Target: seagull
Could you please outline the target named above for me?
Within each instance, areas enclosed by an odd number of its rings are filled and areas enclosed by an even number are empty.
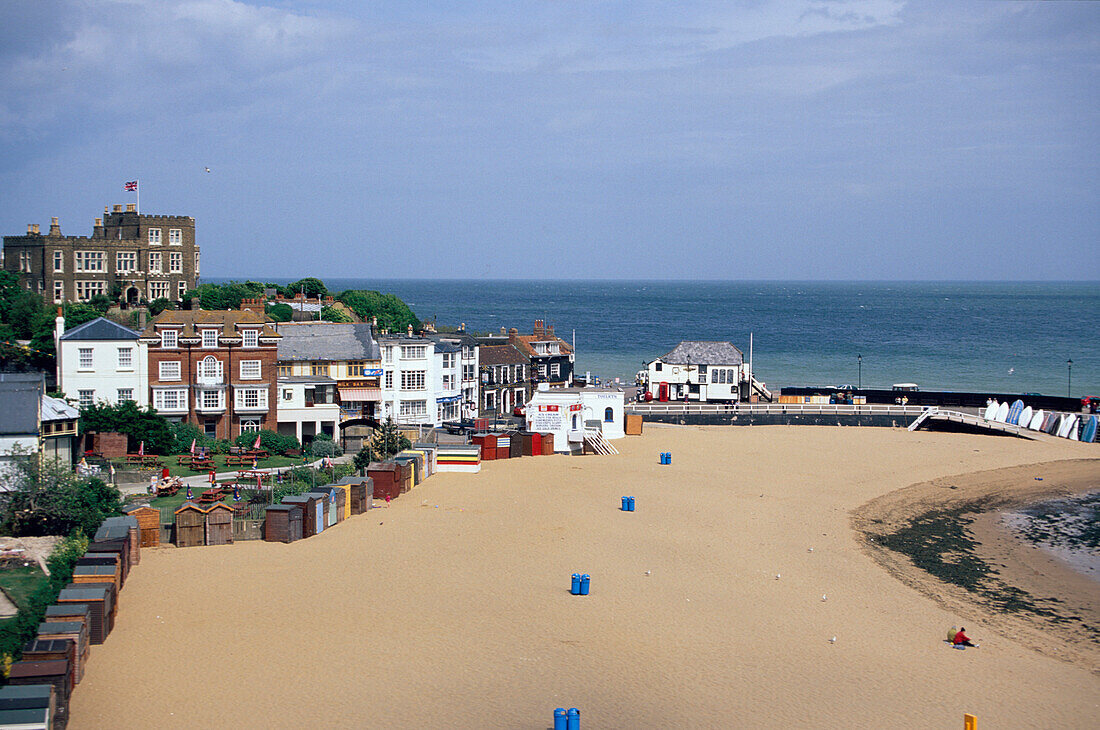
[[[204,168],[206,173],[210,173],[211,171],[212,170],[208,167],[206,167]]]
[[[837,638],[838,637],[834,636],[828,641],[832,644],[835,644],[837,640]]]
[[[1014,367],[1010,367],[1008,371],[1008,373],[1009,375],[1014,374],[1015,370],[1014,371]]]
[[[823,594],[821,598],[822,603],[823,602],[827,601],[827,595],[825,594]]]
[[[780,580],[781,576],[781,575],[777,573],[775,577],[776,580]]]
[[[814,550],[813,546],[812,548],[811,546],[809,549],[808,547],[808,552],[812,553]]]
[[[647,570],[645,573],[646,577],[647,576],[651,575],[651,570]]]

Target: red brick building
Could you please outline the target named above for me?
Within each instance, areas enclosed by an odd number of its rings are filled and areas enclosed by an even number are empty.
[[[241,433],[264,429],[277,431],[277,344],[280,337],[263,314],[250,311],[169,311],[159,314],[144,331],[141,340],[148,344],[149,403],[169,420],[192,422],[212,438],[233,439]]]

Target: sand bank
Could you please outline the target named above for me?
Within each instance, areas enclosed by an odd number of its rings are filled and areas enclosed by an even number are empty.
[[[1100,679],[1078,666],[1044,655],[986,625],[964,600],[955,610],[900,581],[869,557],[850,521],[853,509],[909,485],[951,475],[1093,454],[1087,445],[887,429],[802,427],[647,427],[645,436],[616,441],[620,457],[533,458],[487,463],[480,475],[440,474],[394,503],[291,546],[253,542],[224,547],[146,550],[122,593],[119,620],[106,645],[94,647],[86,676],[73,698],[71,728],[206,727],[548,728],[554,706],[581,707],[585,727],[960,727],[963,711],[977,714],[983,727],[1093,727],[1100,702]],[[961,623],[984,642],[981,650],[953,651],[940,642],[946,627]],[[592,574],[592,594],[582,598],[567,593],[571,572]],[[624,493],[637,497],[637,512],[623,513],[617,508]],[[659,451],[673,451],[672,467],[657,464]]]

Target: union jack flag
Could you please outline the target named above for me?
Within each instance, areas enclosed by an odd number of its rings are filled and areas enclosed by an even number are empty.
[[[124,187],[125,191],[138,191],[138,181],[138,180],[125,182]]]

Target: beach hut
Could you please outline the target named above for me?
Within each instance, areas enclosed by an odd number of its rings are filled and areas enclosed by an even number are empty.
[[[89,545],[89,552],[110,552],[117,553],[120,559],[121,583],[124,584],[132,564],[132,557],[130,531],[128,527],[116,526],[101,526]]]
[[[186,547],[201,546],[205,544],[205,534],[206,512],[202,507],[190,501],[184,503],[174,512],[176,524],[176,547]]]
[[[232,544],[233,540],[232,528],[233,514],[233,508],[224,502],[216,502],[208,507],[205,511],[205,545],[223,545]]]
[[[643,416],[640,414],[627,414],[625,417],[625,435],[642,435],[643,429]]]
[[[71,689],[79,681],[77,675],[78,647],[75,639],[52,636],[42,637],[40,636],[27,642],[23,647],[21,659],[25,661],[39,662],[50,661],[64,661],[68,669],[68,685]]]
[[[308,496],[314,496],[316,500],[317,532],[319,533],[326,529],[335,523],[335,514],[330,492],[322,488],[318,488],[307,493]]]
[[[510,458],[521,458],[523,455],[523,439],[520,431],[513,430],[508,432],[510,447]]]
[[[102,644],[113,627],[115,612],[110,590],[105,584],[83,584],[66,588],[61,591],[57,599],[57,604],[61,605],[70,604],[86,604],[90,611],[89,635],[91,643],[95,645]]]
[[[129,536],[128,542],[130,566],[140,564],[140,527],[136,517],[129,515],[106,518],[97,531],[96,541],[100,540],[101,532],[104,540],[109,540],[122,529],[128,530]]]
[[[419,459],[415,456],[406,452],[401,452],[393,457],[393,461],[401,465],[406,469],[408,487],[403,491],[407,491],[417,486],[422,482],[422,474]]]
[[[459,444],[440,444],[437,459],[438,471],[445,472],[477,473],[481,470],[480,446],[476,444],[467,445]]]
[[[332,485],[335,491],[337,499],[337,521],[338,523],[346,519],[350,514],[350,485],[337,483]]]
[[[431,477],[434,471],[428,451],[415,445],[406,451],[418,457],[423,479]]]
[[[137,520],[140,532],[140,547],[144,548],[160,546],[160,511],[147,504],[136,504],[125,506],[122,510]]]
[[[505,432],[496,435],[496,459],[499,460],[511,458],[511,442],[512,438],[509,432]]]
[[[306,494],[283,497],[283,503],[297,506],[302,509],[302,532],[303,538],[311,537],[324,530],[324,515],[320,508],[321,504],[316,495]]]
[[[67,660],[38,661],[22,660],[12,664],[9,671],[8,684],[12,686],[41,685],[52,685],[54,692],[56,713],[55,726],[64,727],[68,717],[68,702],[73,688],[71,671]]]
[[[554,446],[554,434],[550,431],[545,433],[541,433],[542,455],[552,455],[555,453]]]
[[[44,639],[63,640],[68,639],[74,641],[74,684],[81,681],[90,651],[90,639],[86,622],[82,619],[77,621],[55,622],[44,622],[39,624],[38,631],[38,639]]]
[[[496,452],[498,440],[496,433],[476,433],[471,436],[471,440],[473,444],[481,448],[481,460],[486,461],[492,461],[496,459]]]
[[[32,684],[28,685],[11,685],[0,688],[0,730],[50,730],[55,727],[62,728],[67,718],[58,716],[56,709],[56,690],[52,684]]]
[[[334,525],[341,521],[341,508],[339,502],[341,491],[333,484],[313,488],[311,491],[325,495],[327,499],[326,508],[326,520],[325,524],[326,528]]]
[[[373,484],[373,497],[381,499],[395,499],[401,494],[404,472],[400,466],[392,462],[371,462],[367,468],[367,473]]]
[[[425,454],[427,476],[431,476],[435,474],[437,470],[437,457],[438,445],[433,443],[423,442],[417,442],[412,445],[414,449],[421,451]]]
[[[264,541],[287,543],[302,539],[303,535],[302,530],[303,524],[301,507],[294,504],[284,504],[270,505],[265,508]]]
[[[356,515],[364,513],[370,509],[370,502],[373,491],[373,482],[370,477],[356,476],[349,476],[341,479],[338,483],[348,487],[348,515]]]
[[[112,582],[115,587],[115,594],[121,588],[120,581],[121,576],[117,565],[76,565],[73,569],[72,582],[77,584],[84,583],[91,583]]]

